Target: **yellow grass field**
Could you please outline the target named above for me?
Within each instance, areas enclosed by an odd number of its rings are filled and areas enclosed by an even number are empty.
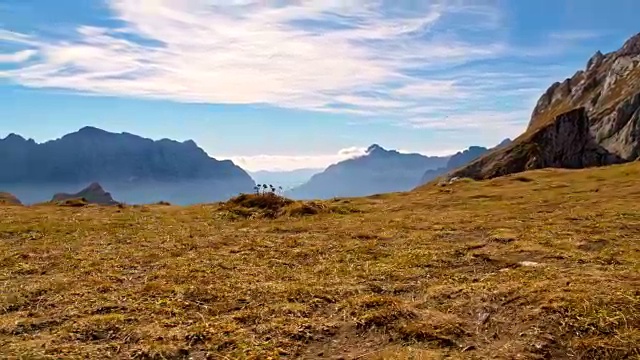
[[[542,170],[480,182],[462,181],[443,187],[433,183],[413,192],[311,203],[283,203],[283,209],[264,212],[241,202],[184,207],[154,205],[114,207],[14,206],[0,207],[0,358],[31,359],[234,359],[238,358],[431,359],[632,359],[640,358],[640,162],[588,170]]]

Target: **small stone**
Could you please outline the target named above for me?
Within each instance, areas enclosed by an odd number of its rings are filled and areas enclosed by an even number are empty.
[[[478,323],[481,324],[485,324],[488,320],[490,316],[490,313],[488,312],[481,312],[478,316]]]
[[[545,265],[540,263],[531,261],[520,261],[522,262],[518,262],[518,265],[526,267],[539,267]]]

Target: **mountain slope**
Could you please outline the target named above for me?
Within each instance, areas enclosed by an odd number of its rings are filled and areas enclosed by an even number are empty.
[[[21,201],[15,196],[13,194],[5,192],[0,192],[0,205],[22,205]]]
[[[450,175],[478,179],[490,178],[516,172],[547,167],[580,168],[632,161],[640,157],[640,33],[627,41],[620,50],[604,55],[598,51],[588,62],[586,69],[577,72],[572,78],[553,84],[539,100],[534,110],[527,130],[510,145],[498,151],[492,152]]]
[[[353,197],[384,193],[410,190],[415,187],[426,170],[439,168],[446,165],[449,157],[429,157],[418,154],[405,154],[392,150],[386,150],[378,145],[373,145],[368,148],[366,155],[357,158],[346,160],[330,166],[323,172],[315,175],[306,183],[289,191],[288,196],[299,199],[322,199],[336,197]]]
[[[495,147],[490,149],[478,146],[472,146],[465,150],[457,153],[450,158],[445,167],[437,169],[433,169],[426,171],[422,177],[419,185],[424,184],[442,175],[459,168],[482,156],[490,151],[508,146],[512,141],[509,139],[505,139]]]
[[[235,195],[240,192],[251,192],[255,183],[246,172],[229,161],[219,161],[211,158],[192,141],[179,142],[166,139],[155,141],[127,133],[116,134],[91,127],[85,127],[74,133],[66,135],[59,139],[39,144],[14,134],[0,140],[0,184],[13,185],[20,191],[29,192],[25,187],[44,188],[53,184],[62,191],[95,182],[99,182],[113,189],[140,189],[143,194],[156,188],[165,192],[189,192],[189,202],[197,201],[197,194],[201,191],[201,201],[219,200]],[[166,200],[159,192],[151,201]]]
[[[110,193],[106,192],[99,183],[93,183],[89,185],[89,186],[74,194],[59,193],[54,195],[52,201],[56,202],[74,199],[84,199],[88,203],[92,204],[109,205],[115,205],[118,203],[112,197]]]

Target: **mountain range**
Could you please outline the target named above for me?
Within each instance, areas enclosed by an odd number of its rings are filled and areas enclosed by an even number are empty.
[[[418,183],[426,170],[441,168],[447,164],[449,157],[427,156],[419,154],[407,154],[392,150],[388,150],[374,143],[368,148],[365,155],[355,158],[346,160],[330,166],[322,172],[314,175],[308,182],[292,189],[285,194],[296,199],[323,199],[337,197],[349,197],[364,196],[381,193],[404,191],[414,188]]]
[[[619,50],[606,54],[597,51],[583,69],[561,82],[554,83],[539,99],[525,132],[513,141],[506,140],[492,149],[474,146],[451,156],[440,157],[406,154],[373,145],[368,148],[365,155],[337,163],[318,173],[313,169],[288,173],[297,179],[286,195],[299,199],[365,196],[380,193],[406,191],[441,175],[485,179],[528,170],[548,167],[581,168],[633,161],[640,157],[640,33],[627,41]],[[0,190],[15,194],[26,203],[49,200],[52,194],[63,192],[74,193],[91,183],[98,182],[110,190],[120,201],[140,203],[162,201],[184,204],[222,200],[243,192],[252,192],[255,182],[248,173],[230,161],[219,161],[210,157],[192,141],[179,142],[166,139],[155,141],[127,133],[117,134],[91,127],[86,127],[61,138],[39,144],[15,134],[0,140]],[[277,180],[287,176],[281,173],[259,172],[252,174],[262,182],[280,186]]]
[[[11,192],[27,203],[49,200],[54,193],[63,192],[74,193],[91,183],[98,182],[112,191],[118,199],[125,202],[144,203],[164,200],[182,204],[223,200],[242,192],[251,192],[255,183],[245,171],[228,160],[219,161],[210,157],[192,141],[179,142],[166,139],[156,141],[127,133],[113,133],[92,127],[84,127],[78,131],[54,140],[39,144],[12,133],[0,142],[0,189]]]
[[[54,193],[54,200],[77,196],[88,188],[97,188],[98,183],[106,188],[120,201],[127,203],[151,203],[166,201],[180,205],[225,200],[239,193],[253,192],[254,183],[272,184],[287,190],[287,196],[299,199],[366,196],[372,194],[410,190],[430,176],[439,175],[456,165],[463,164],[486,152],[487,148],[473,147],[452,156],[425,156],[418,154],[407,154],[385,149],[375,144],[369,147],[365,155],[337,163],[325,169],[302,169],[284,172],[259,171],[249,174],[230,161],[219,161],[210,157],[192,141],[179,142],[166,139],[156,141],[127,133],[113,133],[92,127],[84,127],[78,131],[41,144],[13,133],[0,140],[0,189],[16,195],[26,203],[49,201]]]

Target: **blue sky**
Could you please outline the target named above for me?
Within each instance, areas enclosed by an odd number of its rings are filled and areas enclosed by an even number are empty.
[[[56,138],[87,125],[154,138],[193,139],[215,158],[230,158],[249,170],[320,167],[360,153],[370,144],[426,154],[447,154],[471,145],[493,146],[505,137],[515,137],[524,130],[536,100],[549,85],[582,69],[595,50],[612,51],[640,30],[637,25],[640,2],[633,0],[489,0],[485,1],[351,0],[260,0],[3,0],[0,4],[0,138],[12,132],[41,141]]]

